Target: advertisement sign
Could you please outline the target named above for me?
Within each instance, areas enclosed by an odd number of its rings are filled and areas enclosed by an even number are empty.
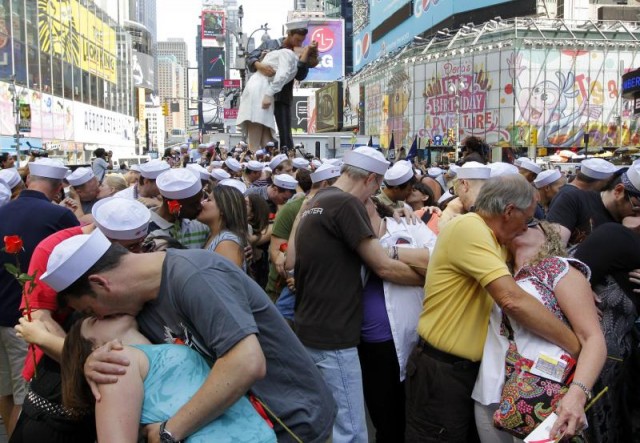
[[[201,14],[202,21],[201,25],[202,35],[201,34],[202,39],[208,39],[223,38],[225,33],[225,18],[224,11],[202,11]]]
[[[310,20],[308,27],[308,33],[303,44],[304,47],[314,41],[318,42],[318,48],[320,61],[317,67],[309,70],[309,73],[304,81],[311,82],[328,82],[335,81],[344,76],[344,22],[341,18],[332,20]]]
[[[149,55],[135,51],[132,51],[132,69],[134,85],[136,87],[152,90],[154,89],[155,78],[154,59]]]
[[[360,86],[358,83],[349,85],[346,81],[344,84],[343,99],[343,128],[358,128],[359,116],[361,112]]]
[[[300,134],[307,133],[308,114],[307,101],[307,96],[294,96],[292,104],[292,117],[291,126],[293,134]]]
[[[19,132],[23,133],[26,132],[26,133],[31,132],[31,105],[24,103],[19,103]]]
[[[225,79],[223,82],[223,87],[226,88],[241,88],[241,80],[239,79]]]
[[[513,8],[513,14],[526,12],[521,5],[519,9],[505,6],[516,2],[505,0],[410,0],[412,4],[412,15],[400,24],[383,30],[378,29],[376,33],[381,33],[382,37],[374,41],[373,32],[378,27],[394,12],[406,5],[407,1],[391,0],[387,1],[373,0],[353,0],[354,21],[353,42],[353,63],[354,71],[358,71],[365,65],[409,42],[417,35],[433,28],[446,19],[478,9],[504,4],[505,7],[496,9],[492,14],[504,17],[510,16],[508,8]],[[519,3],[530,4],[531,13],[535,12],[535,1]]]
[[[134,148],[135,143],[134,138],[134,131],[135,125],[133,117],[117,113],[81,103],[76,101],[74,104],[74,116],[75,140],[80,142],[91,143],[99,142],[103,144],[111,145],[121,147]]]
[[[203,59],[202,82],[204,88],[221,87],[225,76],[225,55],[224,48],[212,47],[203,48]]]
[[[189,110],[198,110],[199,88],[198,68],[188,68],[187,83],[188,81],[188,99],[189,97],[188,106]]]
[[[238,108],[230,108],[232,109],[225,108],[224,111],[224,118],[225,120],[232,119],[236,119],[238,115]]]
[[[95,74],[113,83],[117,83],[116,56],[116,33],[111,27],[97,17],[78,0],[40,0],[38,8],[38,32],[41,50],[59,57],[65,61],[88,72]]]
[[[316,132],[322,132],[339,131],[342,124],[342,82],[334,82],[316,91],[316,105],[317,109]]]
[[[137,88],[138,111],[137,115],[138,123],[138,138],[140,141],[140,143],[144,143],[146,136],[146,114],[145,89],[141,88]]]

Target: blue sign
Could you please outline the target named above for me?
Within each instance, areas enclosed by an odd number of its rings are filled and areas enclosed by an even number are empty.
[[[442,144],[443,139],[442,135],[435,135],[433,141],[435,146],[441,146]]]
[[[624,74],[622,78],[622,96],[628,99],[632,99],[636,93],[640,92],[640,68],[631,72]]]
[[[354,23],[357,9],[357,22],[365,25],[358,29],[354,29],[353,42],[353,63],[354,71],[357,71],[367,64],[411,41],[413,37],[432,28],[452,16],[487,7],[511,2],[507,0],[411,0],[413,8],[412,16],[394,28],[374,43],[372,39],[372,32],[392,14],[407,3],[407,0],[362,0],[358,2],[354,1]],[[509,15],[508,13],[498,9],[495,14]],[[356,7],[356,3],[365,3],[365,6]],[[532,0],[532,8],[536,3]]]

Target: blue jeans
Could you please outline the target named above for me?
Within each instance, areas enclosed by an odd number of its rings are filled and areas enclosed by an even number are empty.
[[[275,305],[278,310],[284,318],[288,320],[293,321],[294,315],[295,299],[295,295],[286,285],[282,290],[280,295],[276,301]]]
[[[333,428],[333,443],[368,443],[368,438],[366,420],[361,368],[357,348],[352,348],[337,350],[322,350],[305,347],[311,357],[322,374],[325,381],[331,390],[338,407],[338,412]]]

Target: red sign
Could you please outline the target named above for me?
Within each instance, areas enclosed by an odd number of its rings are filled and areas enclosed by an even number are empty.
[[[223,80],[223,87],[226,88],[232,89],[235,88],[240,88],[241,86],[241,80],[237,79],[229,80],[230,79],[227,79]]]
[[[224,109],[224,119],[236,119],[238,115],[238,108],[233,108],[229,109]]]
[[[318,27],[312,34],[310,40],[318,42],[318,51],[321,53],[330,51],[333,47],[336,39],[333,31],[328,27]]]

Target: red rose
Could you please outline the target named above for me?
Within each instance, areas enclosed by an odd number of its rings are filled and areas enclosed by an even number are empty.
[[[20,252],[23,248],[23,240],[17,235],[10,236],[4,236],[4,249],[6,253],[11,254],[16,254]]]
[[[268,221],[273,221],[275,218],[276,214],[274,213],[270,213],[268,219],[270,220]]]
[[[280,244],[279,250],[284,253],[287,252],[288,248],[288,244],[287,242]]]
[[[167,203],[170,214],[175,215],[179,215],[179,214],[181,210],[181,205],[178,201],[174,200],[169,200]]]

